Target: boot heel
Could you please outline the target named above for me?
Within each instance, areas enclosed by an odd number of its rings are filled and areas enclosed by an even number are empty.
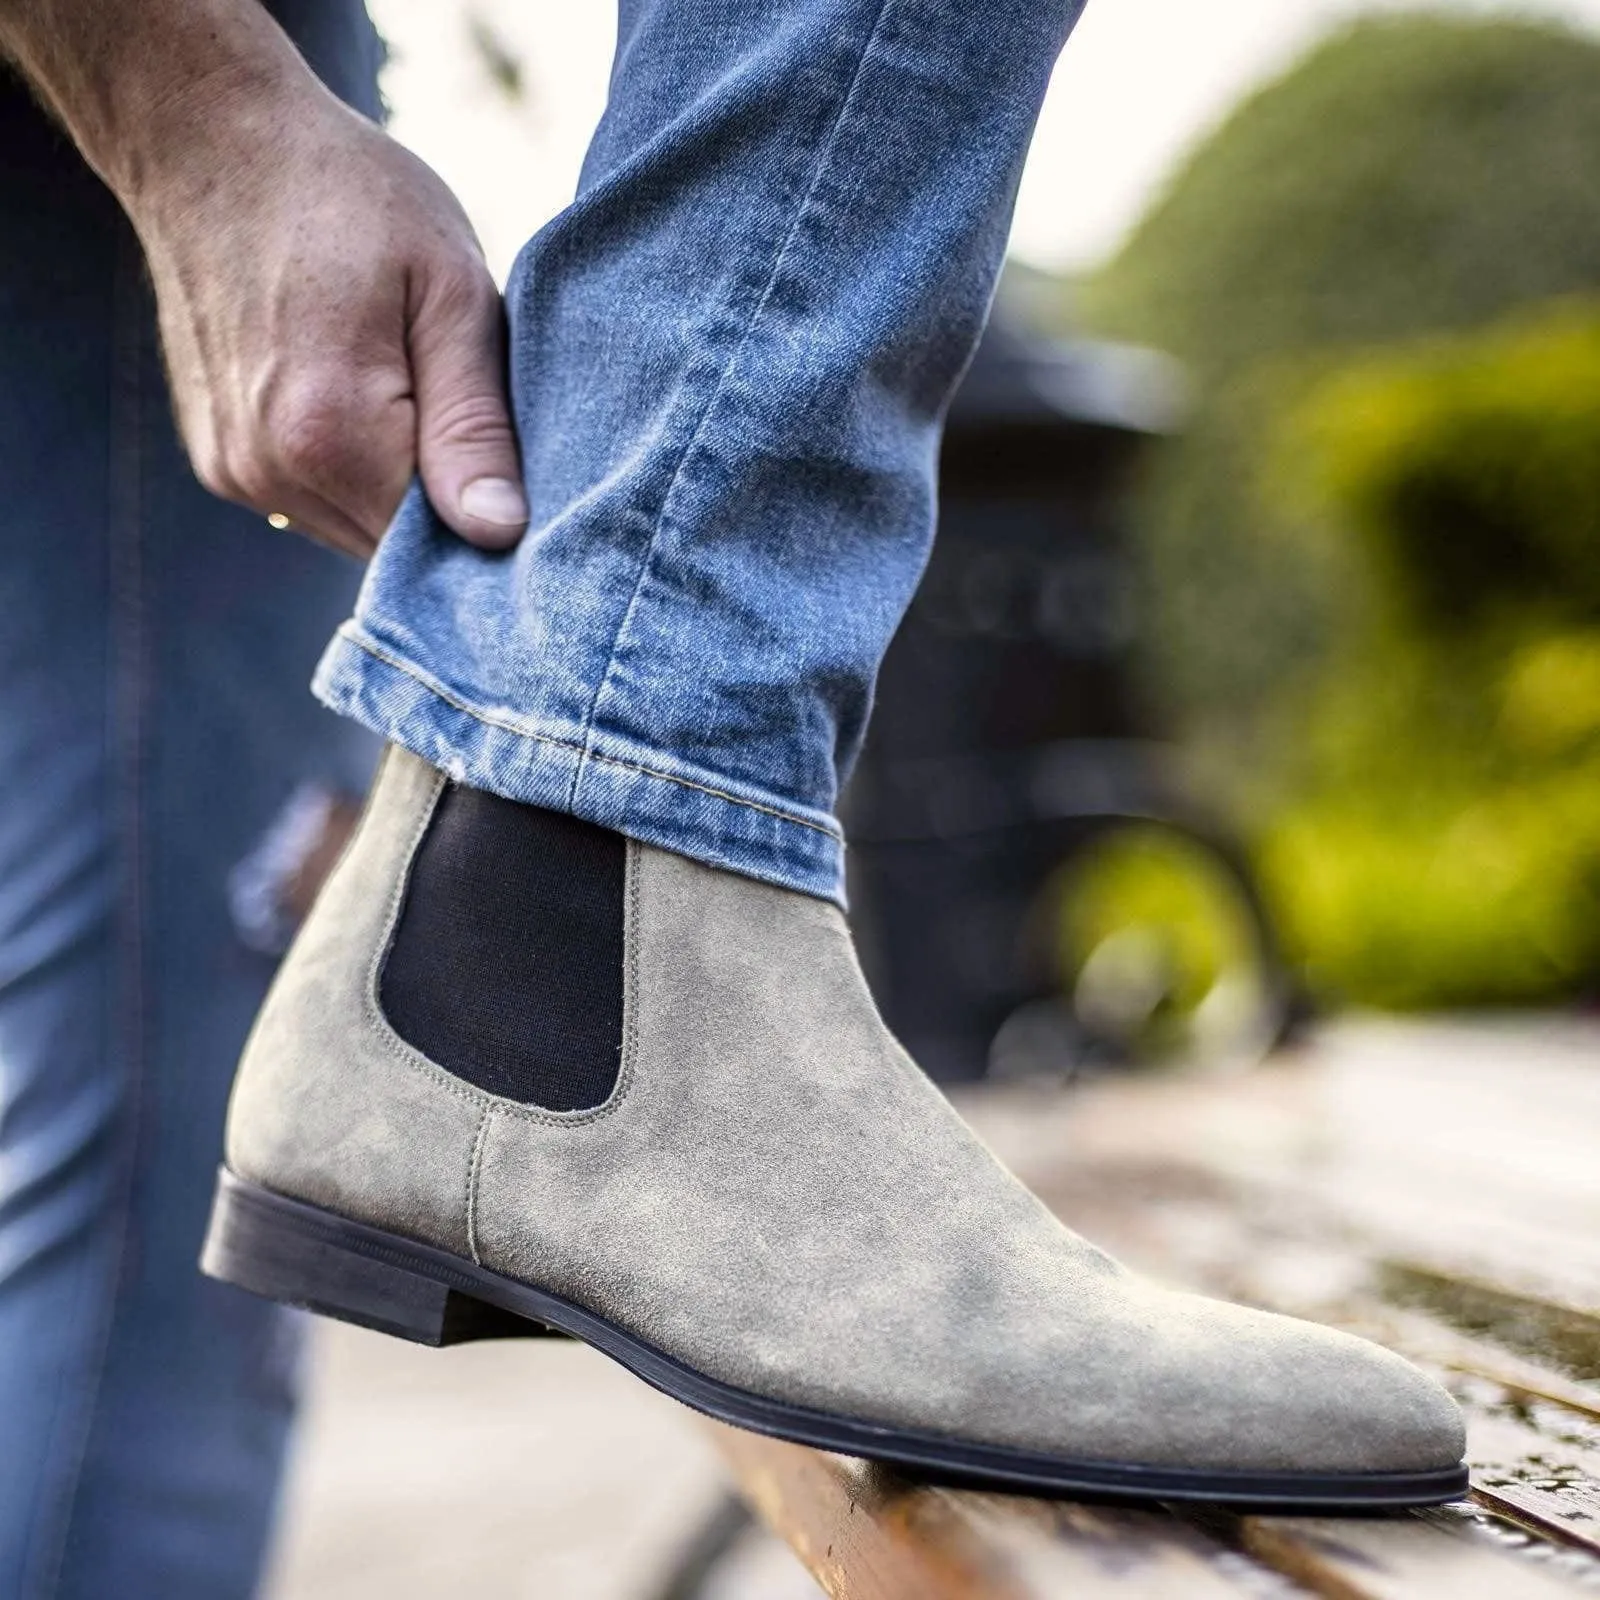
[[[542,1335],[544,1328],[481,1301],[406,1263],[402,1250],[374,1242],[373,1231],[246,1184],[224,1169],[219,1177],[200,1265],[202,1273],[261,1296],[421,1344],[438,1346],[482,1338]]]

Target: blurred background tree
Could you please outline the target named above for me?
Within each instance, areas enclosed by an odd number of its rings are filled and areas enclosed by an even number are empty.
[[[1150,687],[1246,818],[1271,899],[1317,985],[1355,999],[1400,1006],[1571,997],[1600,979],[1600,301],[1552,300],[1600,292],[1600,43],[1554,25],[1417,13],[1364,20],[1335,33],[1285,76],[1249,98],[1194,152],[1113,261],[1075,292],[1073,312],[1095,332],[1162,347],[1188,362],[1196,387],[1192,425],[1156,457],[1137,516],[1150,645]]]
[[[1301,731],[1293,763],[1282,763],[1284,798],[1261,828],[1262,864],[1295,940],[1348,993],[1394,1005],[1550,999],[1580,992],[1600,975],[1600,300],[1557,303],[1471,333],[1430,337],[1349,362],[1317,381],[1273,431],[1256,493],[1292,543],[1336,539],[1357,556],[1366,598],[1325,653],[1322,672],[1293,701]]]

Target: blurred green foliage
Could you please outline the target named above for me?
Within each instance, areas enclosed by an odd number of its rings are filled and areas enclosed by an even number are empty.
[[[1488,629],[1600,622],[1600,305],[1574,301],[1473,337],[1444,338],[1351,364],[1313,390],[1279,449],[1278,472],[1290,494],[1306,490],[1337,510],[1342,524],[1358,536],[1375,569],[1376,591],[1400,611],[1398,623],[1434,636],[1465,637]]]
[[[1239,1054],[1261,1049],[1262,1039],[1246,1035],[1266,1004],[1255,919],[1234,878],[1212,851],[1179,831],[1151,823],[1132,823],[1110,832],[1070,862],[1055,887],[1061,906],[1056,959],[1078,1018],[1098,1040],[1114,1044],[1125,1058],[1149,1063],[1167,1057]]]
[[[1195,152],[1118,256],[1080,294],[1093,331],[1163,346],[1189,361],[1198,386],[1194,425],[1156,459],[1137,516],[1152,643],[1151,684],[1251,820],[1264,880],[1290,940],[1322,987],[1377,1004],[1414,1005],[1553,998],[1600,982],[1600,303],[1573,298],[1600,285],[1600,42],[1550,25],[1413,14],[1365,20],[1335,34],[1288,74],[1249,99]]]
[[[1404,649],[1393,640],[1304,698],[1295,779],[1258,822],[1256,861],[1289,949],[1300,956],[1316,989],[1378,1005],[1409,1007],[1551,1000],[1592,990],[1600,973],[1600,630],[1467,647]]]
[[[1399,1005],[1531,1000],[1571,993],[1600,976],[1600,303],[1565,302],[1474,334],[1433,337],[1353,361],[1322,379],[1278,429],[1259,492],[1290,533],[1343,537],[1361,551],[1374,603],[1341,641],[1318,683],[1297,700],[1300,733],[1291,783],[1263,829],[1263,866],[1296,944],[1336,987],[1370,1001]]]

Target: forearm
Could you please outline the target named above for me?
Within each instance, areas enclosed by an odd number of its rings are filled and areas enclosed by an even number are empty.
[[[87,160],[131,211],[162,187],[216,173],[222,136],[271,137],[272,107],[322,90],[290,41],[255,0],[0,0],[0,52],[15,62],[39,96],[64,125]]]

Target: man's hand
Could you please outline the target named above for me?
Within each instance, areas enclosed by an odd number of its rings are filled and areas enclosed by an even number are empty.
[[[195,470],[213,492],[289,519],[357,555],[369,555],[418,468],[433,505],[458,534],[487,549],[514,543],[526,522],[516,447],[504,399],[502,306],[466,217],[437,176],[388,137],[326,96],[306,102],[235,107],[226,115],[228,138],[197,142],[191,158],[199,169],[168,176],[129,203],[154,280],[174,401]]]
[[[444,522],[476,546],[498,550],[517,542],[527,517],[505,392],[502,309],[470,224],[445,186],[427,167],[327,92],[253,0],[0,0],[0,41],[21,59],[129,212],[149,261],[178,420],[197,473],[208,487],[362,557],[371,553],[416,471]],[[52,12],[59,29],[47,47],[22,22]]]

